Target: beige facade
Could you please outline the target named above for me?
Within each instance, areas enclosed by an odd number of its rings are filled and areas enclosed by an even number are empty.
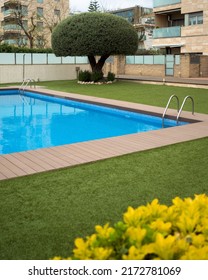
[[[199,54],[208,55],[208,0],[194,0],[196,1],[188,0],[153,0],[154,9],[156,29],[154,30],[153,39],[153,46],[160,48],[166,48],[167,53],[171,53],[176,54],[182,53]]]
[[[177,63],[173,63],[172,67],[174,72],[170,75],[167,75],[167,66],[165,62],[162,64],[143,64],[132,63],[130,64],[126,63],[126,56],[114,56],[113,63],[106,63],[104,68],[104,72],[106,75],[110,71],[116,74],[117,76],[122,75],[145,76],[163,77],[168,76],[173,76],[179,78],[185,78],[208,77],[208,56],[200,55],[196,57],[192,57],[191,54],[180,54],[180,59]],[[167,58],[164,59],[167,60]]]
[[[0,2],[1,7],[0,16],[1,25],[0,27],[1,41],[6,43],[20,46],[24,46],[26,45],[32,48],[39,47],[51,47],[51,35],[52,31],[56,24],[65,18],[69,15],[69,0],[20,0],[22,1],[14,0],[5,0]]]

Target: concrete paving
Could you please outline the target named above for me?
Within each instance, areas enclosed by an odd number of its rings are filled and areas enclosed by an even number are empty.
[[[170,76],[161,77],[153,76],[147,76],[127,75],[117,75],[117,79],[124,80],[129,80],[137,82],[152,83],[156,83],[170,85],[178,85],[190,87],[207,88],[208,88],[208,77],[196,78],[177,78]]]

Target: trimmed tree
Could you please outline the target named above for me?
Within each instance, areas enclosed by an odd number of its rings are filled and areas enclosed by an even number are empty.
[[[92,12],[94,13],[84,13],[70,17],[58,24],[52,34],[52,48],[56,56],[87,56],[88,58],[93,72],[101,72],[107,58],[111,55],[126,55],[135,54],[138,47],[138,36],[133,26],[121,17],[106,13]],[[100,58],[96,61],[97,56]]]

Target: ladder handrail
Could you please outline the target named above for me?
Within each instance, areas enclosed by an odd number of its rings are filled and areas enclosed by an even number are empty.
[[[179,100],[178,96],[174,94],[175,95],[171,95],[171,97],[169,99],[163,114],[162,117],[162,127],[164,127],[164,118],[168,109],[170,103],[173,98],[175,97],[177,101],[177,110],[179,113]]]
[[[192,115],[194,115],[194,99],[189,95],[185,97],[182,104],[177,116],[176,121],[177,119],[177,123],[178,125],[179,118],[183,108],[187,99],[190,98],[192,102]]]
[[[27,83],[29,79],[25,79],[25,81],[24,79],[20,87],[19,88],[19,92],[21,95],[21,91],[22,92],[25,85],[25,83]]]
[[[34,79],[30,79],[30,88],[32,85],[32,81],[33,83],[34,88],[36,88],[36,84]]]
[[[23,94],[25,90],[28,85],[29,83],[31,88],[31,82],[35,83],[34,84],[34,89],[36,87],[35,82],[35,80],[33,79],[27,78],[29,79],[23,80],[23,81],[19,89],[19,93],[21,94],[22,93]]]

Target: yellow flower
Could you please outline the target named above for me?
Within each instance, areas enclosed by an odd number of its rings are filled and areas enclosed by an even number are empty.
[[[136,209],[131,208],[133,207],[128,207],[128,209],[126,213],[124,213],[123,219],[126,224],[130,226],[136,226],[140,224],[142,220],[143,221],[144,221],[146,217],[146,211],[144,206],[141,206]]]
[[[88,249],[88,244],[87,240],[86,243],[82,238],[78,238],[75,240],[75,244],[76,248],[73,251],[75,258],[83,260],[86,260],[91,259],[92,252],[91,251],[89,247]]]
[[[95,260],[105,260],[109,259],[112,252],[113,251],[112,248],[108,248],[98,247],[97,248],[93,248],[92,251],[94,261]]]
[[[139,248],[135,246],[134,245],[129,248],[128,253],[127,255],[123,255],[122,258],[124,260],[145,260],[145,259],[149,254],[153,254],[154,252],[154,244],[152,243],[148,244],[146,244],[142,246]]]
[[[63,259],[59,256],[55,256],[52,260],[61,260]]]
[[[192,232],[196,229],[197,225],[199,222],[199,214],[197,213],[196,212],[194,216],[192,215],[188,215],[190,214],[185,211],[180,215],[179,219],[178,217],[178,222],[176,222],[176,225],[181,232],[185,235]]]
[[[161,205],[158,203],[158,199],[154,199],[151,203],[152,204],[147,204],[147,206],[146,206],[148,213],[149,211],[149,216],[155,219],[164,217],[165,216],[166,216],[167,211],[168,207],[165,205]]]
[[[200,247],[204,246],[205,242],[205,237],[201,234],[197,235],[193,233],[189,236],[191,236],[192,244],[193,245],[196,247],[200,248]]]
[[[128,237],[130,241],[131,242],[135,243],[135,241],[137,245],[136,245],[137,247],[140,246],[146,234],[146,229],[142,229],[141,227],[137,226],[139,227],[135,227],[137,228],[130,226],[132,227],[129,227],[126,231],[126,237]]]
[[[206,238],[207,242],[208,240],[208,208],[206,212],[204,211],[205,214],[207,211],[207,218],[204,214],[205,217],[201,217],[200,222],[197,226],[196,228],[196,232],[199,232],[204,234]]]
[[[107,225],[103,225],[105,226],[103,227],[99,225],[95,226],[95,230],[96,230],[98,236],[102,238],[108,239],[109,238],[111,234],[115,232],[115,231],[116,230],[111,227],[109,227],[109,224],[105,224]]]
[[[142,251],[141,253],[141,249],[136,248],[135,246],[131,246],[129,249],[129,250],[127,255],[123,255],[122,258],[124,260],[143,260],[145,255]]]
[[[176,241],[176,237],[174,236],[169,235],[167,238],[164,238],[162,234],[158,233],[157,233],[155,242],[153,246],[155,254],[159,256],[158,257],[164,260],[170,260],[174,259],[174,249]]]
[[[169,222],[164,222],[164,221],[160,219],[156,219],[158,220],[154,221],[150,224],[150,228],[151,228],[156,231],[159,231],[161,233],[165,234],[165,235],[169,233],[171,229],[172,224]]]
[[[205,246],[201,248],[197,248],[193,246],[190,246],[183,256],[179,259],[184,260],[208,260],[208,246]]]

